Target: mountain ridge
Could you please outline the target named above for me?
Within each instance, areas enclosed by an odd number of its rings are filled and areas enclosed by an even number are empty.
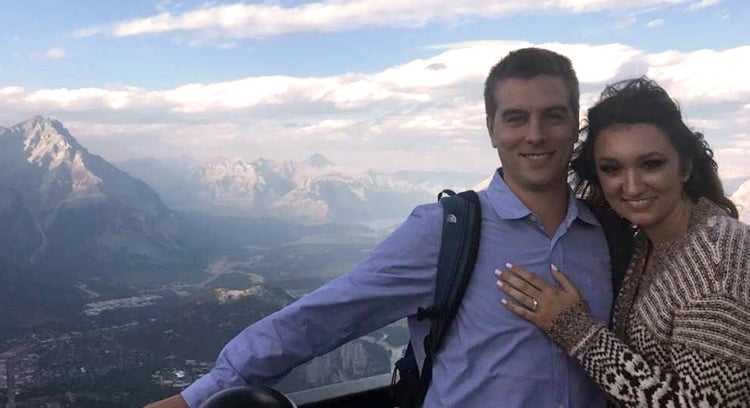
[[[173,159],[139,158],[117,163],[121,168],[155,187],[170,207],[181,210],[200,211],[223,215],[260,216],[274,216],[288,218],[297,222],[316,224],[330,222],[359,223],[373,220],[406,216],[415,205],[432,201],[438,192],[444,188],[464,189],[475,184],[481,177],[467,173],[444,173],[430,182],[427,174],[385,173],[369,170],[352,169],[337,165],[318,152],[303,161],[276,161],[262,157],[252,161],[239,158],[217,158],[203,163],[182,161],[182,170],[176,171],[174,166],[160,173],[143,170],[165,168],[169,163],[176,164]],[[439,180],[446,179],[448,183]]]
[[[75,139],[59,121],[37,116],[8,128],[0,128],[0,190],[11,196],[0,204],[0,221],[5,225],[14,225],[13,229],[4,231],[4,237],[26,237],[27,246],[5,255],[20,265],[29,264],[60,268],[77,264],[78,269],[87,269],[107,264],[111,266],[113,260],[132,266],[168,262],[182,251],[178,236],[178,222],[173,212],[165,206],[156,192],[143,182],[133,178],[99,156],[92,154]],[[90,265],[80,265],[81,256],[90,261]]]

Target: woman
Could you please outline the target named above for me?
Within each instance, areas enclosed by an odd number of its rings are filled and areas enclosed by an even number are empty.
[[[609,206],[634,226],[635,250],[614,307],[612,328],[592,317],[574,285],[552,264],[551,273],[560,286],[553,286],[516,265],[507,264],[504,270],[497,272],[499,289],[507,296],[501,301],[508,309],[538,326],[581,364],[589,376],[607,392],[617,407],[750,407],[750,227],[737,221],[737,209],[724,195],[713,154],[701,134],[690,131],[683,121],[678,107],[665,91],[652,81],[641,78],[619,83],[606,88],[599,102],[588,111],[587,139],[577,148],[572,165],[576,178],[576,191],[595,205]]]

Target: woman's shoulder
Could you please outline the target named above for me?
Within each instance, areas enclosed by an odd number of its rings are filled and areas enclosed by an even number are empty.
[[[693,250],[701,249],[702,255],[708,257],[709,265],[697,272],[714,282],[717,293],[730,294],[734,298],[750,307],[750,226],[730,216],[723,210],[717,207],[717,211],[708,215],[702,227],[693,239]]]
[[[748,290],[750,286],[750,232],[750,226],[732,217],[723,209],[710,201],[702,199],[697,204],[686,239],[682,241],[679,250],[674,254],[673,262],[692,265],[689,275],[700,275],[694,277],[717,290],[723,290],[732,287],[739,286]]]
[[[699,234],[704,236],[710,246],[723,252],[724,255],[746,255],[750,254],[750,225],[732,217],[723,210],[717,207],[715,211],[706,214],[698,230]]]
[[[732,244],[734,238],[743,238],[747,236],[750,231],[750,226],[730,216],[726,210],[709,200],[702,197],[697,203],[691,216],[689,231],[693,233],[703,234],[708,234],[713,237],[720,238],[712,241],[713,244],[720,246]],[[726,237],[733,237],[727,241]]]

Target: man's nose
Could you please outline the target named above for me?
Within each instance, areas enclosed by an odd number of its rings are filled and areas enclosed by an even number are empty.
[[[526,135],[526,141],[531,144],[537,144],[541,143],[546,140],[546,133],[543,122],[538,117],[532,116],[529,120],[529,124],[528,131]]]

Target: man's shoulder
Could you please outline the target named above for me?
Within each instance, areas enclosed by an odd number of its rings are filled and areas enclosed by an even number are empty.
[[[443,211],[442,205],[436,201],[437,202],[419,204],[413,208],[407,220],[414,218],[418,218],[428,220],[441,219]]]
[[[439,228],[442,223],[444,212],[444,207],[437,199],[433,202],[420,204],[414,207],[404,223],[402,225],[414,223],[427,223],[438,228]],[[479,199],[480,205],[483,207],[488,204],[487,191],[485,190],[478,190],[480,191],[475,191]]]
[[[442,229],[444,214],[444,207],[437,199],[434,203],[425,203],[415,206],[405,221],[401,224],[401,228],[411,229],[416,228],[421,225],[423,230],[434,233],[439,234]],[[477,191],[481,205],[486,203],[486,191]]]

